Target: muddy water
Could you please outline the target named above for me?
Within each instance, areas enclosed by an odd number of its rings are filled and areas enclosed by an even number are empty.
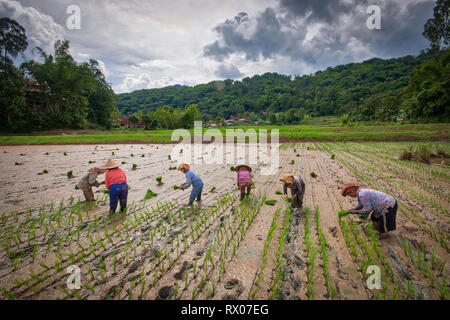
[[[66,201],[71,198],[85,200],[81,190],[75,190],[75,186],[80,178],[91,168],[102,164],[111,159],[126,163],[121,166],[126,173],[130,188],[129,197],[129,202],[143,200],[148,189],[158,194],[157,200],[162,201],[170,200],[187,201],[189,197],[190,191],[174,191],[173,186],[186,182],[183,173],[168,168],[178,166],[178,160],[168,160],[174,149],[174,145],[57,145],[55,146],[0,146],[0,161],[2,168],[0,174],[1,186],[0,213],[15,211],[21,212],[29,208],[37,208],[43,204],[58,203],[63,197]],[[230,171],[230,166],[246,161],[239,157],[236,150],[235,163],[217,165],[193,164],[192,169],[204,179],[205,185],[204,193],[208,192],[214,185],[217,189],[217,193],[221,194],[234,190],[236,181],[236,174]],[[96,198],[102,198],[105,185],[93,189]],[[163,185],[159,186],[155,179],[159,176],[163,176]],[[218,173],[224,171],[228,173],[224,178],[217,179]],[[68,171],[73,171],[74,178],[69,180],[67,176]],[[206,159],[209,148],[205,147],[203,155]],[[104,174],[97,179],[100,182],[104,181]],[[255,167],[255,179],[260,169]],[[137,170],[132,170],[133,164],[137,164]],[[224,159],[228,150],[224,149]],[[245,156],[248,160],[249,148]],[[48,174],[42,174],[43,170],[47,170]],[[180,145],[175,154],[179,154]],[[202,162],[199,156],[197,162]],[[188,152],[184,150],[184,156]],[[194,162],[192,158],[190,163]]]

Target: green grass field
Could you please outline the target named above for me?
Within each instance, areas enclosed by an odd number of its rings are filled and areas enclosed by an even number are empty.
[[[228,127],[219,129],[225,134],[227,129],[254,129],[257,133],[261,129],[266,129],[270,133],[274,129],[279,129],[281,141],[327,141],[331,142],[348,141],[449,141],[450,124],[418,124],[396,125],[375,125],[359,124],[347,127],[343,127],[329,119],[323,119],[323,121],[318,121],[313,124],[310,120],[303,125],[281,126],[254,126]],[[170,143],[173,130],[141,130],[120,128],[109,131],[92,131],[86,132],[68,131],[64,134],[44,135],[39,134],[14,136],[8,135],[0,136],[0,145],[35,145],[58,144],[90,144],[113,143]]]

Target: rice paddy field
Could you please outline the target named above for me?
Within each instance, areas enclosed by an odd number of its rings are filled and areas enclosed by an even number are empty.
[[[1,174],[0,247],[0,299],[41,300],[69,299],[74,300],[156,300],[385,300],[449,300],[449,249],[450,170],[448,158],[428,155],[430,162],[398,160],[404,150],[440,150],[440,154],[450,154],[450,145],[445,142],[293,142],[280,145],[280,163],[276,175],[262,176],[263,162],[253,167],[255,187],[250,197],[241,203],[236,187],[236,173],[230,170],[230,165],[192,165],[193,169],[205,182],[202,204],[193,209],[185,207],[191,190],[175,190],[174,186],[185,182],[184,174],[172,169],[178,164],[170,158],[173,145],[44,145],[0,147]],[[397,230],[382,241],[370,222],[355,215],[338,216],[338,212],[356,206],[356,200],[342,197],[339,190],[350,183],[387,192],[398,201]],[[104,187],[94,188],[96,201],[90,205],[82,201],[82,193],[74,188],[79,178],[89,169],[112,158],[121,162],[130,186],[128,212],[113,218],[108,217],[109,200]],[[281,193],[283,185],[279,180],[286,172],[301,176],[306,184],[303,211],[293,212]],[[381,271],[381,288],[368,289],[369,266],[378,266]],[[70,290],[67,284],[73,265],[81,270],[81,288]]]

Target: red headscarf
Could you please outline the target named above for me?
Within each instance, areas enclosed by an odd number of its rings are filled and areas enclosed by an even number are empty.
[[[346,197],[351,190],[355,190],[356,191],[360,188],[359,186],[354,184],[352,184],[348,185],[344,186],[344,187],[341,192],[342,196]]]

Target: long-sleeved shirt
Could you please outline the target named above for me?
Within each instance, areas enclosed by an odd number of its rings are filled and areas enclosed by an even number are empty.
[[[107,189],[110,190],[110,186],[112,185],[119,184],[127,183],[127,179],[125,173],[122,169],[118,168],[114,168],[116,169],[109,170],[106,174],[105,179],[105,184]]]
[[[244,180],[250,180],[251,178],[250,172],[247,170],[241,170],[237,173],[237,177],[238,183],[239,183]]]
[[[305,182],[299,177],[295,176],[293,186],[291,190],[291,194],[292,196],[296,195],[299,197],[300,197],[304,194],[305,190]],[[287,185],[288,184],[284,183],[283,190],[284,190],[284,194],[287,194]]]
[[[191,170],[190,170],[186,172],[186,178],[187,180],[185,184],[183,185],[184,189],[185,189],[189,188],[192,184],[203,183],[200,177],[197,175]]]
[[[98,172],[88,171],[79,181],[77,185],[79,189],[84,190],[82,189],[89,188],[95,185],[99,185],[99,184],[96,180],[98,176]]]
[[[396,202],[394,198],[387,194],[382,192],[370,189],[360,189],[356,192],[358,201],[358,205],[352,209],[356,211],[359,214],[367,216],[372,212],[376,218],[380,217],[382,215],[387,213],[389,209],[394,207]]]

